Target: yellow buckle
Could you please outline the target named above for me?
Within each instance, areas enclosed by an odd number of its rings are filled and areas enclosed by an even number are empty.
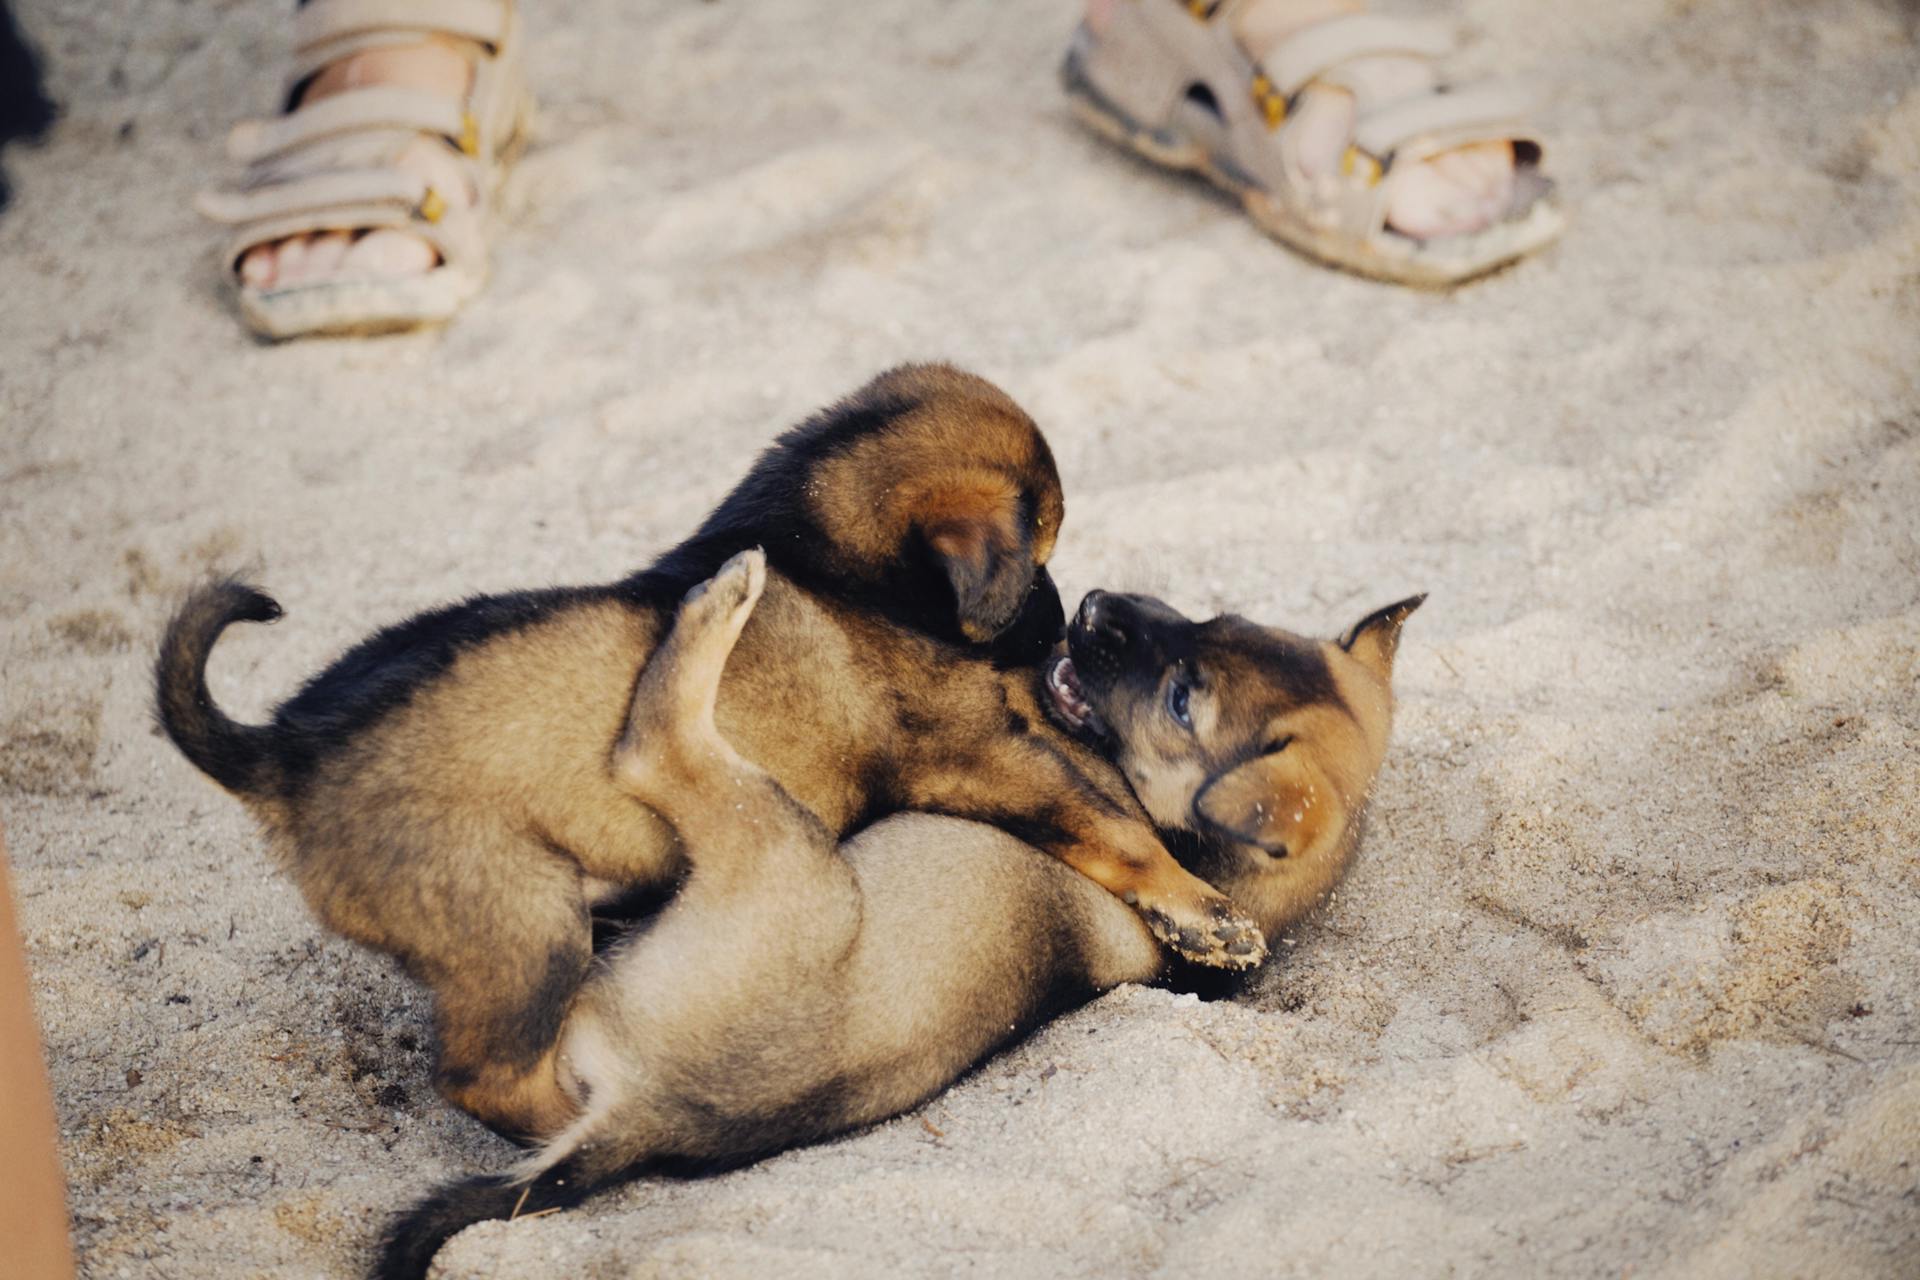
[[[1342,162],[1342,174],[1352,177],[1363,163],[1365,167],[1364,181],[1370,186],[1377,185],[1381,180],[1383,173],[1383,167],[1377,158],[1355,146],[1350,146],[1345,152]]]
[[[1253,100],[1260,109],[1269,130],[1277,129],[1287,116],[1287,99],[1276,90],[1265,74],[1255,75],[1251,88]]]
[[[478,157],[480,144],[477,120],[472,112],[465,112],[462,117],[461,130],[458,142],[459,149],[467,155]]]
[[[429,186],[418,207],[418,214],[429,223],[438,223],[447,211],[446,201],[435,188]]]

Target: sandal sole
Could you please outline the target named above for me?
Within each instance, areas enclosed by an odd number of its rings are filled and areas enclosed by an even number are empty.
[[[1565,215],[1548,199],[1536,200],[1521,217],[1505,221],[1472,236],[1444,242],[1462,251],[1456,257],[1426,246],[1403,255],[1384,253],[1377,246],[1304,223],[1224,159],[1197,142],[1166,130],[1156,130],[1135,120],[1099,92],[1085,72],[1077,49],[1070,50],[1061,68],[1062,83],[1074,114],[1096,133],[1162,168],[1200,176],[1240,201],[1244,211],[1264,233],[1311,259],[1376,281],[1444,291],[1487,276],[1550,244],[1564,231]]]

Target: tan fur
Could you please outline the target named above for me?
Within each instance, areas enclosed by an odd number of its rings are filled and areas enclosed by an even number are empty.
[[[1401,625],[1419,603],[1418,597],[1371,616],[1336,642],[1317,641],[1231,617],[1193,624],[1154,601],[1133,605],[1124,597],[1105,597],[1108,616],[1119,606],[1143,634],[1166,630],[1166,649],[1181,655],[1139,670],[1088,697],[1119,739],[1116,760],[1147,812],[1162,830],[1191,832],[1204,841],[1204,865],[1189,866],[1228,896],[1270,936],[1294,924],[1335,886],[1356,850],[1369,790],[1385,753],[1392,717],[1391,667]],[[1191,683],[1190,727],[1181,726],[1166,711],[1167,682],[1177,677]],[[1077,651],[1112,622],[1085,607],[1070,633]]]
[[[721,1167],[886,1118],[918,1103],[1054,1010],[1159,971],[1163,956],[1141,918],[1055,861],[990,826],[911,814],[878,823],[844,844],[715,724],[730,650],[754,631],[748,617],[775,586],[755,552],[728,563],[705,591],[692,596],[638,680],[613,776],[678,829],[692,871],[682,891],[654,922],[616,949],[582,991],[564,1036],[562,1078],[582,1113],[508,1176],[455,1183],[416,1207],[390,1231],[380,1275],[412,1279],[425,1273],[440,1242],[474,1220],[562,1208],[618,1178],[655,1168]],[[1386,679],[1391,650],[1327,647],[1325,680],[1272,680],[1273,664],[1239,661],[1258,630],[1242,623],[1197,649],[1214,705],[1183,736],[1162,734],[1144,700],[1102,697],[1117,749],[1158,791],[1163,770],[1218,780],[1219,772],[1184,767],[1212,759],[1228,738],[1282,724],[1297,737],[1286,749],[1249,759],[1235,741],[1240,802],[1267,812],[1318,787],[1330,818],[1282,820],[1287,835],[1303,841],[1298,858],[1251,854],[1282,870],[1236,876],[1271,905],[1274,920],[1296,918],[1308,892],[1350,857],[1358,828],[1353,817],[1378,766],[1391,709]]]
[[[638,684],[614,776],[679,829],[693,870],[683,894],[588,985],[564,1040],[573,1087],[588,1099],[589,1113],[521,1170],[532,1177],[584,1146],[593,1148],[588,1176],[646,1157],[722,1161],[750,1154],[730,1142],[783,1144],[883,1118],[918,1102],[1053,1007],[1160,972],[1165,957],[1137,914],[1023,843],[984,825],[922,815],[891,817],[836,848],[826,827],[715,725],[713,693],[735,634],[745,643],[775,581],[752,554],[724,568],[711,589],[690,601]],[[1116,748],[1184,816],[1212,780],[1205,761],[1245,747],[1238,739],[1280,728],[1296,737],[1288,751],[1242,763],[1250,804],[1276,814],[1298,851],[1233,878],[1275,928],[1293,922],[1328,889],[1356,849],[1359,811],[1383,756],[1391,720],[1390,649],[1317,646],[1338,684],[1327,702],[1294,700],[1237,651],[1255,629],[1243,623],[1207,652],[1215,676],[1202,732],[1177,740],[1141,711],[1108,707],[1125,724]],[[1295,816],[1313,790],[1320,815]]]
[[[693,874],[667,911],[586,986],[564,1039],[569,1083],[585,1098],[586,1114],[529,1166],[538,1169],[589,1141],[600,1164],[636,1155],[717,1161],[881,1118],[917,1102],[1062,1000],[1159,970],[1162,954],[1140,917],[1057,862],[989,826],[921,815],[888,819],[842,845],[768,773],[733,747],[710,707],[733,632],[743,644],[757,623],[737,621],[775,584],[751,555],[722,571],[713,588],[690,602],[640,680],[614,767],[617,781],[670,819],[683,838]]]
[[[590,960],[589,907],[621,887],[670,885],[686,868],[679,836],[615,781],[609,764],[638,675],[646,670],[673,603],[631,594],[619,583],[552,601],[462,647],[447,666],[410,679],[405,696],[368,723],[335,735],[305,774],[267,761],[266,728],[235,726],[200,705],[206,651],[227,616],[267,617],[278,608],[251,589],[231,585],[190,602],[172,628],[159,665],[162,720],[197,764],[221,766],[264,823],[316,914],[339,933],[396,956],[435,993],[442,1091],[459,1106],[509,1134],[549,1135],[571,1114],[552,1048]],[[1095,753],[1048,723],[1030,669],[996,670],[984,653],[854,601],[911,594],[923,559],[947,611],[938,621],[978,643],[1000,633],[1028,606],[1064,515],[1057,475],[1038,429],[1000,390],[959,371],[932,365],[885,374],[843,407],[864,433],[830,439],[794,479],[818,530],[776,552],[803,558],[807,584],[772,570],[718,688],[717,725],[835,835],[877,810],[916,809],[1004,822],[1149,913],[1156,930],[1204,961],[1242,965],[1257,960],[1262,940],[1222,895],[1181,867],[1155,838],[1124,784]],[[212,605],[239,598],[238,616]]]

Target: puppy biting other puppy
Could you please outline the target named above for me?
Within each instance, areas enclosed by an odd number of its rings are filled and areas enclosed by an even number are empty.
[[[441,1243],[472,1222],[563,1208],[618,1180],[648,1173],[717,1170],[883,1119],[917,1104],[1042,1019],[1118,983],[1153,978],[1165,960],[1146,921],[1066,867],[990,826],[919,814],[888,818],[838,846],[833,829],[732,742],[713,712],[731,654],[771,595],[764,559],[751,551],[724,565],[710,589],[691,595],[639,680],[613,771],[618,782],[675,826],[692,869],[683,889],[653,922],[618,945],[583,990],[561,1045],[568,1081],[584,1102],[581,1116],[509,1174],[465,1179],[431,1196],[392,1225],[376,1273],[387,1280],[423,1277]],[[1221,880],[1260,908],[1259,925],[1277,931],[1298,919],[1338,877],[1357,847],[1365,802],[1386,748],[1392,708],[1391,667],[1400,629],[1418,598],[1369,615],[1337,642],[1318,642],[1230,617],[1195,624],[1156,601],[1096,593],[1081,608],[1063,656],[1029,680],[1044,686],[1065,726],[1108,750]]]
[[[556,1045],[591,959],[590,908],[613,895],[675,883],[686,864],[675,830],[616,783],[608,762],[623,728],[628,697],[684,594],[745,548],[765,547],[767,586],[716,693],[719,725],[836,837],[898,810],[921,810],[997,822],[1141,906],[1162,936],[1200,962],[1246,968],[1264,953],[1257,927],[1162,847],[1125,784],[1094,750],[1046,720],[1032,669],[1058,636],[1063,611],[1046,569],[1065,511],[1055,462],[1035,423],[996,386],[945,365],[896,368],[777,440],[694,535],[649,568],[615,583],[478,597],[380,630],[312,679],[264,725],[239,725],[213,703],[204,675],[211,648],[227,624],[277,618],[277,604],[245,584],[214,584],[191,597],[169,626],[156,664],[160,723],[187,758],[253,810],[317,916],[337,932],[396,957],[434,993],[441,1092],[499,1132],[526,1139],[556,1133],[577,1110],[558,1077]]]

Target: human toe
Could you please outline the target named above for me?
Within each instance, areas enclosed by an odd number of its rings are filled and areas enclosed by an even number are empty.
[[[392,229],[376,229],[365,234],[352,244],[342,265],[342,274],[358,278],[386,278],[423,274],[437,264],[438,256],[432,246],[419,236]]]
[[[240,279],[244,285],[255,288],[268,288],[273,284],[276,276],[275,246],[267,243],[249,248],[242,257],[239,266]]]

